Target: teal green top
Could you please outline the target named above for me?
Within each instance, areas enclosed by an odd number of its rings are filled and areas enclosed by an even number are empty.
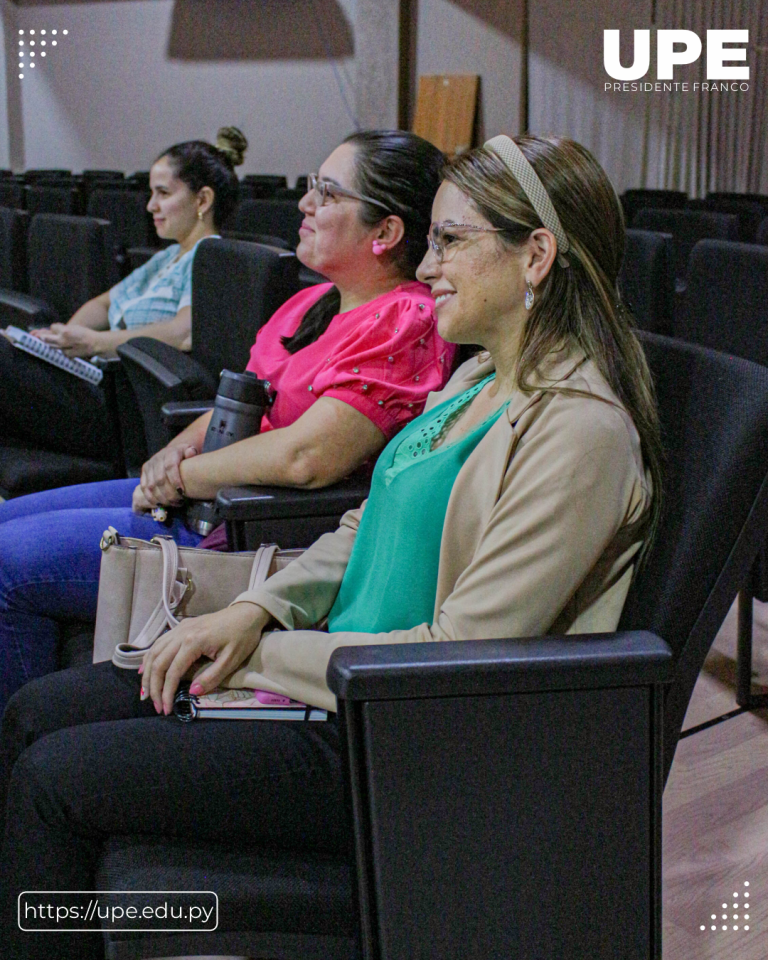
[[[459,470],[505,408],[501,407],[475,428],[454,442],[431,449],[434,438],[444,432],[479,391],[493,378],[494,374],[467,390],[417,418],[389,443],[380,456],[373,474],[370,493],[338,595],[329,616],[329,632],[348,631],[374,633],[410,628],[433,619],[441,538],[449,497]]]

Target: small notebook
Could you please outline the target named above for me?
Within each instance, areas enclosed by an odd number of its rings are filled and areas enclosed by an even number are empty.
[[[185,723],[197,719],[258,720],[300,720],[323,721],[327,720],[327,711],[266,691],[235,689],[217,690],[201,696],[194,696],[189,693],[188,687],[181,687],[177,693],[174,704],[174,715]]]
[[[15,326],[8,326],[5,330],[5,334],[14,346],[84,380],[96,385],[100,383],[103,377],[103,372],[95,365],[79,358],[68,358],[63,351],[47,344],[38,338]]]

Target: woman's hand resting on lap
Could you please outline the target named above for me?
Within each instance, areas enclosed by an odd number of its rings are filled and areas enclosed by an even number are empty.
[[[271,619],[270,614],[257,604],[242,602],[215,613],[187,619],[158,639],[145,656],[142,669],[142,699],[151,698],[158,713],[171,714],[179,682],[192,665],[203,656],[214,661],[196,678],[192,688],[192,693],[201,694],[216,688],[223,679],[242,665],[258,646],[263,631]]]
[[[32,333],[51,346],[61,349],[67,356],[72,358],[83,357],[88,358],[99,353],[99,331],[75,324],[69,324],[53,323],[50,328],[34,330]]]
[[[183,500],[183,486],[179,468],[183,460],[194,456],[199,452],[195,446],[187,444],[185,445],[169,445],[158,452],[143,465],[139,487],[135,488],[132,505],[134,512],[144,512],[158,505],[167,506],[179,505]]]

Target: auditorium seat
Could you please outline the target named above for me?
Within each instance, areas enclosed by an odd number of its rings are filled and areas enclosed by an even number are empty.
[[[202,241],[195,256],[192,277],[192,350],[187,354],[150,338],[135,338],[118,348],[125,372],[132,384],[142,417],[149,456],[161,448],[193,417],[179,413],[175,418],[163,420],[160,408],[167,402],[209,400],[212,404],[218,385],[220,372],[224,369],[239,371],[245,369],[257,331],[287,299],[298,290],[298,262],[292,252],[243,241],[222,239]]]
[[[654,189],[630,189],[625,191],[620,198],[624,212],[627,226],[636,226],[633,221],[637,211],[644,208],[653,208],[658,207],[668,209],[683,208],[687,200],[687,195],[681,191]]]
[[[633,228],[672,234],[673,266],[677,293],[684,291],[688,259],[695,244],[701,239],[710,238],[735,241],[739,240],[739,221],[735,215],[705,211],[662,209],[650,209],[646,208],[638,211],[633,220]]]
[[[109,221],[112,225],[114,237],[114,253],[122,274],[126,276],[128,260],[125,252],[130,248],[143,247],[153,248],[157,246],[158,239],[146,207],[146,197],[142,191],[107,186],[108,181],[99,181],[90,194],[86,211],[89,216]]]
[[[768,366],[768,247],[704,239],[695,245],[690,258],[686,291],[681,310],[676,314],[673,331],[676,337]],[[753,598],[768,602],[768,542],[766,542],[750,575],[744,579],[739,597],[737,672],[737,703],[751,709],[761,705],[768,706],[768,697],[753,694],[751,687]]]
[[[53,322],[66,322],[83,303],[110,288],[119,279],[112,257],[113,244],[111,226],[108,222],[94,218],[49,214],[38,214],[30,219],[27,250],[29,296],[0,289],[0,323],[24,327],[45,326]]]
[[[254,200],[241,200],[227,227],[240,233],[275,235],[281,237],[291,244],[291,249],[295,250],[299,240],[298,229],[304,218],[296,202],[272,199]]]
[[[13,178],[2,178],[0,181],[0,206],[18,209],[24,209],[25,199],[24,184]]]
[[[27,291],[27,234],[29,223],[29,214],[25,211],[0,207],[0,288],[20,292]]]
[[[672,269],[671,234],[629,229],[626,233],[626,242],[624,258],[619,276],[619,285],[623,299],[629,308],[638,327],[649,332],[668,335],[671,331],[674,294],[674,280]]]
[[[47,213],[78,215],[82,212],[81,199],[81,193],[78,187],[69,183],[60,186],[54,181],[45,181],[41,180],[25,187],[26,197],[26,208],[30,214]]]
[[[765,207],[760,203],[741,198],[714,196],[710,195],[704,200],[689,200],[687,208],[693,210],[709,210],[713,212],[737,215],[739,223],[739,240],[745,243],[754,243],[761,220],[768,214]]]

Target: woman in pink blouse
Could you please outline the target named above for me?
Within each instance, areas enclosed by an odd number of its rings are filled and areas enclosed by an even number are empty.
[[[118,480],[46,491],[0,504],[0,714],[8,696],[29,679],[54,671],[62,621],[95,619],[98,590],[101,533],[111,524],[123,535],[149,539],[158,534],[171,535],[182,545],[195,546],[202,540],[175,515],[167,526],[157,523],[148,512],[154,506],[179,504],[183,498],[212,499],[221,486],[247,483],[319,488],[341,479],[375,457],[395,433],[422,410],[428,392],[441,389],[449,375],[454,349],[438,337],[429,287],[415,280],[415,272],[426,250],[432,203],[444,159],[436,148],[408,132],[371,132],[352,135],[326,159],[299,205],[304,214],[298,256],[304,264],[323,274],[331,282],[303,291],[284,304],[258,334],[248,368],[271,382],[276,397],[259,434],[214,452],[200,454],[211,414],[201,417],[144,465],[141,480]]]
[[[415,280],[415,271],[425,251],[431,201],[437,186],[443,155],[423,139],[404,132],[363,132],[348,137],[323,164],[299,205],[304,215],[297,254],[302,263],[326,276],[330,283],[304,290],[289,300],[258,333],[247,369],[270,381],[276,397],[258,435],[214,452],[199,455],[211,414],[203,415],[146,464],[133,498],[134,511],[178,503],[183,496],[199,499],[212,498],[221,486],[244,483],[321,487],[339,480],[376,455],[398,430],[421,411],[428,391],[440,389],[448,378],[455,350],[437,335],[429,287]]]

